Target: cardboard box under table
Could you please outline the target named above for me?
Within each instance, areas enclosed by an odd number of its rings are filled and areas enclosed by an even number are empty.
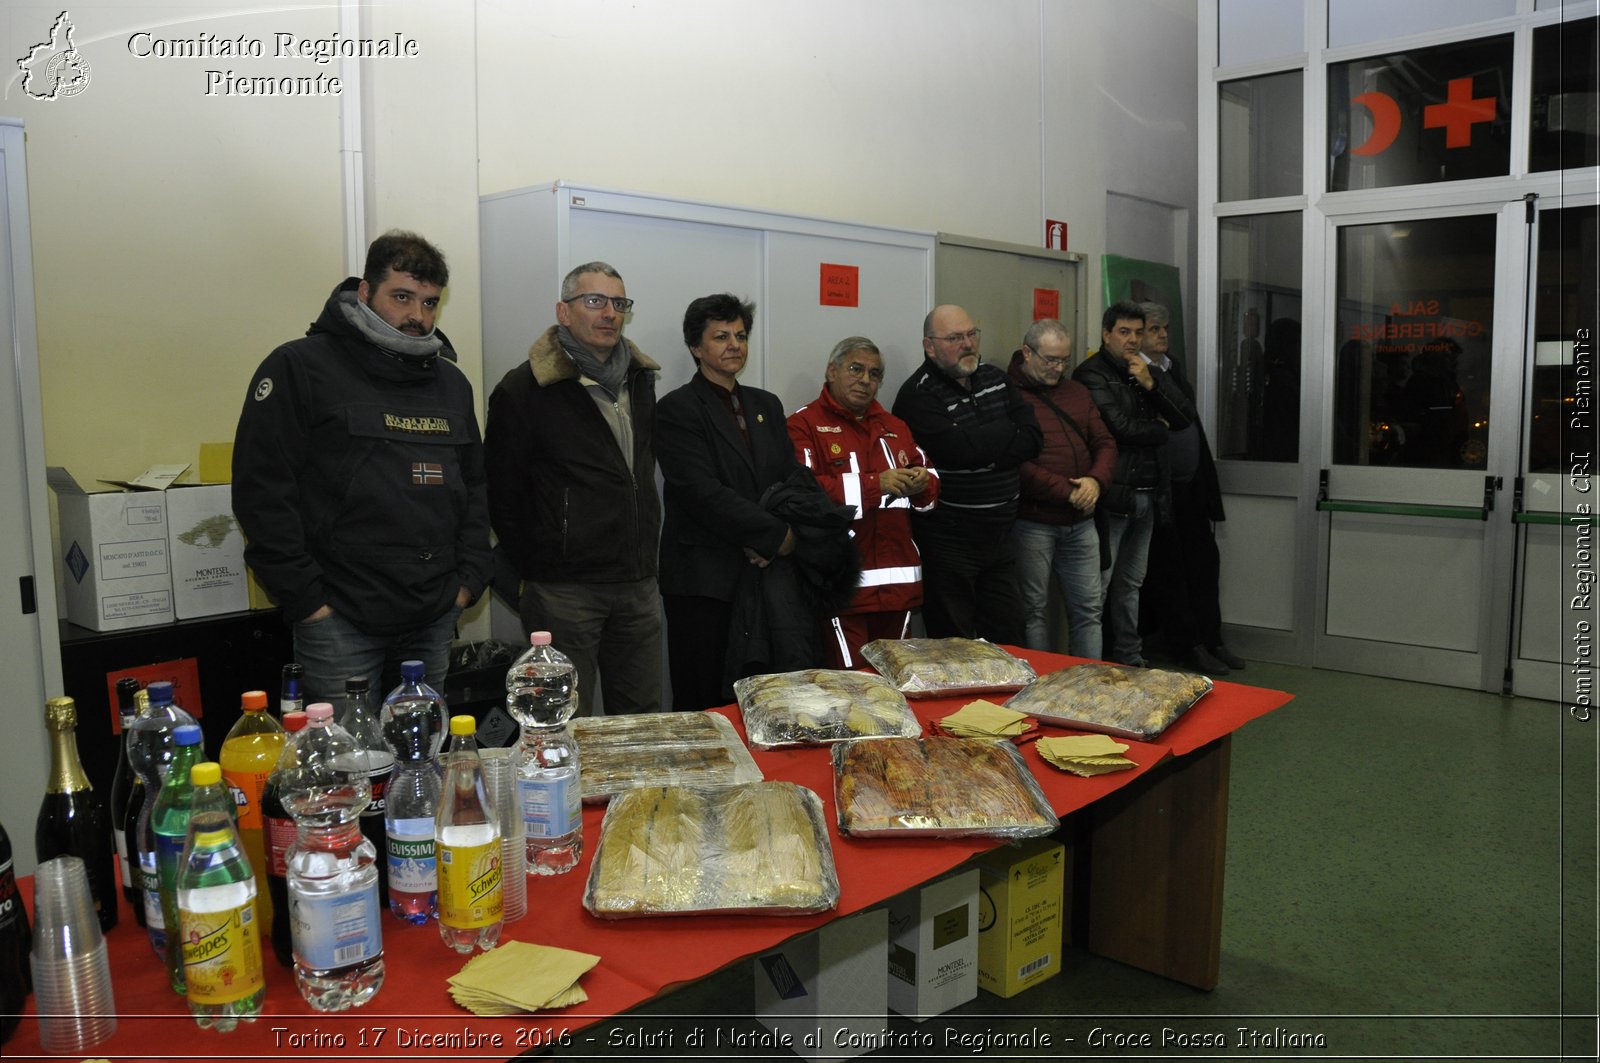
[[[878,908],[837,920],[755,958],[753,965],[755,1017],[768,1029],[785,1037],[787,1048],[811,1060],[858,1056],[872,1047],[867,1040],[850,1033],[880,1031],[887,1013],[887,911]]]
[[[980,873],[978,987],[1002,997],[1011,997],[1060,973],[1065,919],[1065,886],[1069,868],[1067,850],[1061,843],[1050,838],[1038,838],[988,852],[974,859]]]
[[[888,1005],[902,1015],[920,1021],[974,999],[977,993],[978,905],[978,869],[970,868],[955,872],[889,900]]]

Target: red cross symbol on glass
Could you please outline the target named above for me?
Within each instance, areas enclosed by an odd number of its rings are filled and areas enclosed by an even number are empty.
[[[1473,98],[1472,77],[1451,79],[1448,83],[1446,102],[1425,106],[1423,124],[1425,128],[1443,127],[1446,131],[1445,146],[1449,148],[1471,146],[1473,124],[1492,121],[1496,114],[1496,98],[1492,96],[1484,98]]]

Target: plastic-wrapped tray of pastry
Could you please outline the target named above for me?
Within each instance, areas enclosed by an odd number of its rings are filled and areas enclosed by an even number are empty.
[[[578,745],[582,792],[585,803],[603,803],[617,793],[641,787],[670,785],[725,786],[762,780],[762,773],[727,717],[715,712],[659,712],[597,717],[582,717],[573,721],[574,737]]]
[[[734,682],[734,690],[750,744],[759,749],[828,743],[859,738],[920,736],[922,728],[903,695],[884,677],[863,672],[817,669],[748,677]]]
[[[862,647],[861,655],[907,697],[936,697],[989,692],[1006,692],[1020,690],[1034,680],[1036,674],[1029,664],[987,641],[958,638],[928,639],[875,640]]]
[[[794,782],[768,781],[721,788],[667,786],[633,790],[617,795],[606,810],[583,901],[585,908],[600,918],[718,913],[809,914],[831,910],[838,905],[840,889],[819,796]]]
[[[841,743],[833,748],[836,804],[841,832],[852,836],[959,836],[982,835],[1016,839],[1046,835],[1059,827],[1059,821],[1015,746],[1006,741],[935,736],[922,739],[894,739]]]
[[[1211,679],[1202,675],[1159,669],[1130,668],[1116,665],[1093,663],[1067,667],[1046,675],[1007,701],[1006,706],[1046,723],[1082,730],[1100,732],[1135,740],[1152,740],[1214,687]]]

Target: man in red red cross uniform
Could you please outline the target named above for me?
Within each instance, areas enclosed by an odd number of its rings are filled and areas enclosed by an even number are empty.
[[[848,610],[830,619],[824,638],[833,668],[853,668],[862,663],[858,652],[863,644],[881,638],[905,638],[909,633],[910,610],[922,603],[921,561],[911,536],[909,515],[913,508],[924,513],[936,504],[940,483],[906,424],[875,401],[883,376],[883,359],[877,346],[864,337],[852,336],[835,345],[827,364],[824,387],[816,400],[789,416],[787,424],[798,460],[807,466],[833,501],[856,508],[852,531],[863,565],[862,581]]]

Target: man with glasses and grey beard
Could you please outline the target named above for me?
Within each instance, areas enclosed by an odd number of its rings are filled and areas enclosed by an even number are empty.
[[[832,501],[856,510],[851,530],[864,570],[850,606],[827,620],[822,639],[832,668],[849,669],[860,665],[860,647],[874,639],[908,637],[911,610],[922,603],[922,565],[911,535],[910,513],[928,513],[937,502],[940,482],[906,424],[875,401],[885,372],[880,349],[867,337],[851,336],[835,345],[826,366],[824,386],[817,399],[787,417],[788,430],[799,462],[807,466]]]
[[[597,671],[607,714],[659,711],[662,707],[660,602],[657,584],[657,547],[661,510],[655,483],[654,422],[658,365],[622,335],[625,318],[633,304],[615,267],[592,261],[572,269],[562,282],[555,323],[532,344],[527,360],[506,374],[491,394],[485,438],[490,520],[502,547],[508,551],[521,578],[520,613],[523,631],[548,630],[554,646],[569,656],[577,668],[581,714],[592,713]]]
[[[913,514],[913,535],[922,555],[924,588],[923,620],[929,637],[981,638],[1014,645],[1022,643],[1025,632],[1010,535],[1020,495],[1019,465],[1039,455],[1043,437],[1035,415],[1002,369],[979,359],[980,332],[964,308],[941,304],[926,316],[923,327],[924,362],[900,388],[892,411],[909,426],[942,481],[939,506],[925,514]]]

